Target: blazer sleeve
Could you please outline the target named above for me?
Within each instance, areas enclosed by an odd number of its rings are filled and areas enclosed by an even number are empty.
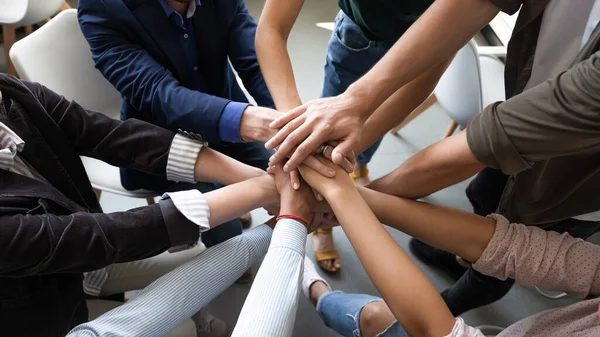
[[[171,247],[197,242],[199,237],[199,227],[179,213],[171,200],[163,200],[157,204],[128,211],[108,214],[79,212],[74,214],[61,216],[49,214],[36,215],[28,214],[14,214],[14,207],[0,206],[0,223],[0,277],[18,277],[47,274],[92,271],[112,264],[138,260],[156,255]],[[47,202],[40,202],[40,207],[48,207]],[[12,201],[18,204],[20,200]]]
[[[31,90],[57,125],[66,136],[78,154],[98,159],[117,167],[134,169],[150,174],[161,175],[165,174],[171,145],[176,134],[165,129],[137,119],[131,119],[123,121],[113,119],[101,113],[87,110],[74,101],[70,101],[49,89],[37,83],[23,81]]]
[[[238,5],[235,16],[228,34],[228,55],[234,68],[242,80],[245,87],[256,101],[258,105],[268,107],[274,108],[274,102],[269,92],[259,66],[255,50],[254,43],[257,25],[255,20],[249,13],[244,1],[237,1]]]
[[[496,103],[489,106],[469,123],[466,131],[469,147],[477,158],[487,166],[501,170],[507,174],[514,174],[530,168],[537,162],[556,157],[591,151],[597,151],[600,147],[600,96],[596,93],[600,92],[600,52],[596,52],[590,57],[563,73],[502,103]]]
[[[180,84],[170,71],[157,62],[147,51],[125,38],[121,29],[128,29],[120,26],[118,20],[110,20],[114,15],[103,1],[88,0],[80,2],[78,16],[82,31],[89,44],[96,67],[116,88],[130,105],[138,111],[149,111],[156,124],[162,125],[173,130],[180,129],[200,134],[204,140],[213,143],[221,143],[218,134],[218,123],[223,110],[230,100],[188,89]]]

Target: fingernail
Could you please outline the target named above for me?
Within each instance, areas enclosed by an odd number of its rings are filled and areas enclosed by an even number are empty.
[[[329,177],[334,177],[335,175],[335,171],[331,169],[327,171],[329,172],[328,173]]]
[[[298,183],[293,183],[293,188],[297,190],[299,187]]]

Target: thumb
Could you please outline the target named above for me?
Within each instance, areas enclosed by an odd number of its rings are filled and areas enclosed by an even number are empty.
[[[352,134],[347,138],[341,142],[333,149],[332,156],[332,161],[336,164],[340,165],[349,153],[352,153],[353,149],[357,146],[359,142],[357,136]]]

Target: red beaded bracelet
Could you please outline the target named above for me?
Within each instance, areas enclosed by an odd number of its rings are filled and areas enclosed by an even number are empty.
[[[308,226],[310,222],[306,219],[302,217],[296,215],[290,214],[281,214],[275,219],[278,221],[285,218],[295,220],[301,222],[306,226]]]

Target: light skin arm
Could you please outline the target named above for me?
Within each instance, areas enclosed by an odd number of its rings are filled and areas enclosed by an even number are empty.
[[[421,198],[462,181],[474,175],[486,167],[474,155],[467,142],[466,132],[464,131],[429,146],[411,157],[398,168],[387,175],[371,183],[368,187],[377,191],[397,196],[414,199]]]
[[[270,147],[279,147],[280,156],[284,156],[298,148],[288,162],[288,169],[292,169],[301,163],[305,157],[325,142],[333,140],[341,141],[333,156],[333,161],[338,165],[348,152],[355,149],[361,138],[361,127],[376,109],[396,91],[432,67],[448,59],[455,53],[479,30],[492,20],[500,10],[487,0],[437,0],[426,12],[396,43],[392,49],[364,76],[349,87],[345,93],[338,96],[312,101],[297,108],[284,115],[271,124],[272,129],[282,129],[266,144]]]
[[[398,125],[432,93],[440,78],[452,60],[450,59],[428,70],[416,79],[412,81],[398,90],[380,106],[376,110],[367,120],[362,129],[362,135],[359,144],[354,150],[355,153],[361,153],[386,134],[392,126]]]
[[[455,323],[454,318],[435,288],[427,278],[378,221],[347,176],[334,179],[325,178],[303,165],[300,169],[301,174],[310,185],[321,193],[330,203],[343,229],[367,273],[396,318],[410,336],[445,336],[451,332]],[[400,287],[397,282],[403,282]]]
[[[262,73],[271,94],[274,100],[276,108],[281,111],[288,111],[302,104],[296,85],[291,62],[287,49],[287,41],[292,28],[298,16],[303,4],[304,0],[292,0],[288,1],[274,0],[267,0],[260,18],[256,34],[255,43],[255,47]]]

